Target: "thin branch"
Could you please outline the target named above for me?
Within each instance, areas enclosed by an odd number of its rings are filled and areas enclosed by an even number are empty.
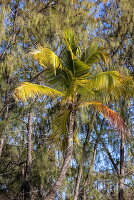
[[[31,82],[33,82],[38,76],[42,74],[45,70],[44,69],[36,75],[35,74],[35,78],[34,76],[30,81]]]

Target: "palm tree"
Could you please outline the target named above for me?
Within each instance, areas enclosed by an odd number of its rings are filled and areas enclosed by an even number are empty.
[[[107,118],[111,123],[114,127],[124,134],[128,134],[128,128],[120,117],[117,113],[101,103],[102,98],[104,103],[108,102],[111,98],[116,99],[120,97],[124,89],[124,85],[130,78],[125,77],[117,71],[108,71],[97,73],[96,67],[95,63],[100,62],[108,63],[108,55],[102,47],[98,47],[95,42],[92,42],[89,47],[85,50],[81,50],[76,39],[72,30],[68,30],[64,32],[64,47],[61,52],[59,58],[55,53],[49,49],[44,47],[37,47],[37,49],[32,52],[34,58],[44,67],[45,77],[45,86],[40,85],[26,82],[21,83],[14,91],[14,96],[16,99],[25,101],[31,97],[40,96],[45,95],[53,99],[57,99],[57,97],[60,104],[61,111],[58,117],[60,119],[56,123],[57,126],[53,126],[54,128],[53,137],[62,132],[66,133],[67,142],[65,155],[62,167],[59,176],[57,180],[47,195],[45,199],[49,200],[53,199],[61,184],[64,179],[72,157],[73,151],[73,144],[74,136],[76,128],[76,115],[80,108],[81,107],[86,107],[93,106]]]

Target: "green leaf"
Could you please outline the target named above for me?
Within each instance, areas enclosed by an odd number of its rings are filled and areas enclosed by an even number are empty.
[[[93,83],[95,88],[98,89],[104,89],[110,92],[111,91],[115,89],[116,87],[120,87],[120,89],[123,84],[123,79],[124,79],[122,75],[119,72],[115,71],[105,71],[107,72],[102,72],[98,74],[91,79]]]
[[[62,64],[60,60],[56,54],[54,52],[47,48],[39,46],[38,48],[37,46],[37,49],[30,53],[34,56],[35,59],[39,61],[40,65],[41,65],[46,68],[50,68],[53,69],[53,70],[56,75],[56,71],[58,68],[62,68]]]
[[[53,98],[56,97],[60,97],[64,96],[64,93],[61,92],[52,88],[46,87],[48,86],[43,86],[39,85],[26,82],[22,82],[20,86],[15,89],[14,94],[14,98],[17,100],[21,100],[25,102],[27,99],[31,97],[32,98],[36,96],[37,94],[37,96],[41,96],[45,95]]]
[[[82,55],[81,58],[81,60],[88,64],[90,64],[90,65],[98,62],[102,60],[104,63],[108,63],[109,59],[108,53],[106,52],[104,52],[104,48],[100,47],[99,48],[95,42],[92,42],[91,44]]]

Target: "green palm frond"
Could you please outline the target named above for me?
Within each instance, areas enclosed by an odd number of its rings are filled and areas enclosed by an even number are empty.
[[[76,58],[73,62],[74,68],[74,75],[76,78],[79,77],[83,76],[88,73],[89,69],[89,66],[85,63],[77,58],[77,60]]]
[[[71,54],[73,60],[74,59],[76,59],[74,58],[78,55],[80,55],[80,49],[77,44],[77,41],[74,35],[74,31],[71,29],[66,29],[64,32],[64,41],[67,48]]]
[[[105,71],[107,72],[102,72],[98,74],[91,79],[96,90],[97,89],[105,89],[109,91],[109,92],[114,89],[118,87],[122,88],[120,87],[123,86],[123,82],[124,78],[119,72],[115,71]]]
[[[52,124],[51,122],[52,128],[52,133],[50,137],[51,138],[53,142],[60,144],[60,147],[61,145],[63,150],[67,149],[66,148],[67,142],[67,124],[70,112],[69,110],[64,110],[61,114],[54,116],[56,117],[52,119]],[[78,131],[76,127],[75,128],[73,138],[75,144],[79,144],[78,133]]]
[[[86,98],[84,99],[91,98],[93,95],[94,97],[94,92],[93,88],[94,90],[94,85],[93,85],[91,80],[81,79],[83,78],[79,79],[81,78],[77,79],[76,78],[75,82],[77,90],[77,91],[81,96],[81,98]]]
[[[66,102],[71,103],[69,102],[74,102],[76,95],[76,88],[75,79],[73,78],[69,85],[69,86],[66,91],[66,93],[62,101],[64,103]]]
[[[84,51],[81,57],[81,60],[90,65],[100,61],[102,60],[104,63],[108,63],[109,59],[109,56],[107,52],[104,52],[104,48],[100,47],[99,48],[95,42],[92,42],[88,48],[87,48],[85,52]]]
[[[52,125],[51,123],[52,127],[52,131],[51,138],[55,140],[56,140],[57,137],[61,137],[62,133],[63,135],[66,134],[67,134],[67,123],[70,111],[68,110],[63,111],[61,114],[60,114],[56,116],[54,116],[56,117],[52,119]]]
[[[35,59],[39,61],[40,65],[41,65],[45,68],[49,68],[53,69],[53,70],[56,75],[56,69],[61,68],[62,70],[62,64],[60,60],[56,54],[54,52],[47,48],[39,46],[40,47],[36,47],[38,48],[32,52],[31,53]]]
[[[83,107],[94,106],[100,113],[104,115],[104,117],[112,124],[110,125],[114,125],[112,126],[119,131],[119,132],[124,133],[125,138],[130,132],[127,126],[124,122],[122,118],[117,113],[106,106],[99,102],[84,102],[86,103],[82,103],[80,106],[80,107],[83,106]]]
[[[53,98],[56,97],[60,97],[64,96],[64,93],[61,92],[52,88],[46,87],[48,86],[43,86],[39,85],[26,82],[22,82],[20,86],[15,89],[14,94],[15,99],[19,100],[19,99],[25,102],[27,99],[31,97],[32,98],[36,96],[37,94],[37,96],[41,96],[45,95]]]

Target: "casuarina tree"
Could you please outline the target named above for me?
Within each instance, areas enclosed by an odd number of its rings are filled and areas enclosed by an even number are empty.
[[[131,77],[125,77],[117,71],[109,71],[99,72],[96,63],[108,64],[109,60],[108,54],[105,49],[95,42],[91,42],[89,46],[86,50],[80,48],[80,42],[77,41],[72,30],[64,30],[64,43],[62,49],[58,57],[53,51],[47,48],[39,46],[33,51],[31,53],[35,59],[39,62],[40,65],[44,67],[45,80],[44,81],[44,86],[28,82],[23,82],[16,88],[14,92],[14,96],[17,100],[21,100],[26,102],[28,98],[33,98],[37,95],[39,97],[44,95],[58,101],[58,114],[60,112],[59,119],[63,119],[60,122],[58,119],[59,126],[57,131],[57,135],[60,132],[66,134],[66,149],[63,163],[57,180],[48,193],[45,199],[50,200],[55,198],[56,192],[58,192],[64,178],[69,167],[73,152],[73,143],[77,120],[77,114],[81,107],[93,107],[106,117],[114,127],[116,129],[126,136],[129,131],[126,125],[122,119],[117,113],[106,106],[105,104],[111,100],[120,98],[122,94],[125,89],[125,85],[131,81]]]

